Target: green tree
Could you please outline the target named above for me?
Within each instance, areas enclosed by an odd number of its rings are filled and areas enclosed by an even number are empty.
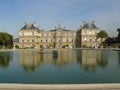
[[[117,41],[120,42],[120,28],[117,29],[118,33]]]
[[[107,32],[103,30],[102,30],[98,33],[97,33],[96,37],[98,38],[96,39],[101,38],[101,45],[103,41],[103,38],[107,38],[108,36]]]
[[[13,46],[13,36],[9,34],[4,32],[0,32],[0,43],[3,47],[8,48],[12,48]]]
[[[15,45],[15,48],[19,49],[19,46],[17,45]],[[33,47],[34,49],[34,46]]]

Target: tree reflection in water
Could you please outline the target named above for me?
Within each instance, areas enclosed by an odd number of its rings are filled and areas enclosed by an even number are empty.
[[[5,68],[6,68],[10,65],[10,61],[11,61],[13,57],[13,53],[11,52],[0,52],[0,67]]]
[[[118,61],[120,65],[120,52],[119,50],[118,53],[118,59],[119,61]]]
[[[97,59],[97,65],[101,67],[101,68],[105,68],[108,64],[108,53],[104,51],[101,51],[100,58]]]

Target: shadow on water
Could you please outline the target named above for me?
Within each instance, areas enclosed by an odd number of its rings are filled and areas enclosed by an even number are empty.
[[[13,52],[0,52],[0,67],[5,68],[7,68],[10,64],[11,59],[12,61],[13,56]]]

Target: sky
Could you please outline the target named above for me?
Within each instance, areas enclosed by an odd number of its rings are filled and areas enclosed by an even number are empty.
[[[53,29],[54,29],[54,27],[60,24],[63,28],[65,25],[66,29],[74,30],[77,30],[82,23],[83,21],[90,22],[95,21],[96,26],[100,28],[101,30],[105,30],[109,35],[110,36],[115,36],[119,33],[117,33],[117,28],[120,28],[120,0],[0,0],[0,32],[6,32],[14,36],[14,38],[19,37],[19,30],[23,27],[24,23],[31,23],[36,22],[36,25],[40,27],[40,29],[43,29],[47,31]]]

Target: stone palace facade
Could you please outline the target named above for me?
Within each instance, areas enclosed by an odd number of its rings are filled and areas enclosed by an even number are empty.
[[[30,24],[27,24],[27,23],[20,29],[19,34],[19,47],[22,48],[40,48],[40,46],[43,46],[45,48],[67,48],[65,47],[69,48],[84,47],[84,46],[91,47],[98,47],[100,43],[100,40],[98,39],[96,39],[96,35],[100,30],[94,23],[94,22],[89,23],[85,22],[84,22],[82,26],[77,30],[68,30],[65,28],[61,28],[59,24],[58,27],[56,27],[52,30],[47,31],[39,29],[40,28],[36,27],[34,23]]]

